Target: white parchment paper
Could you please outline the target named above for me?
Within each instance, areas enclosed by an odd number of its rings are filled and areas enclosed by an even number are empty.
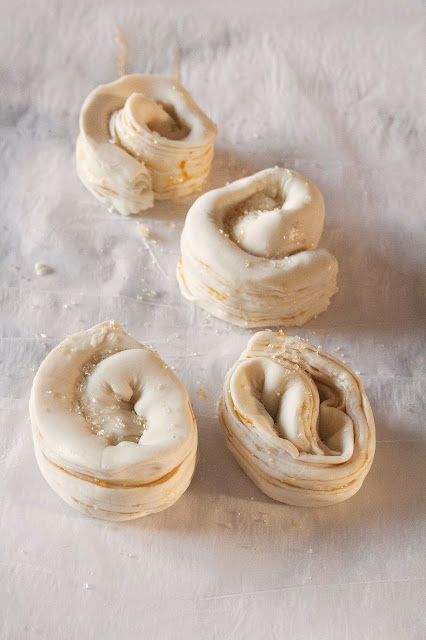
[[[385,1],[190,1],[39,0],[14,3],[1,0],[1,16],[0,361],[0,637],[7,639],[149,639],[424,638],[424,500],[424,293],[424,107],[422,3]],[[324,509],[299,509],[273,502],[256,489],[229,454],[214,410],[224,376],[253,334],[214,320],[182,299],[175,280],[180,231],[192,197],[177,203],[162,203],[142,217],[126,219],[103,208],[79,183],[73,163],[80,105],[91,88],[116,78],[119,49],[113,35],[118,24],[129,44],[127,72],[172,74],[174,47],[180,46],[182,82],[220,129],[209,188],[275,164],[299,170],[318,184],[326,202],[326,228],[321,242],[339,258],[339,290],[327,312],[295,332],[345,360],[360,376],[370,398],[377,424],[377,457],[361,491],[350,501]],[[27,406],[32,379],[42,359],[67,335],[109,318],[119,321],[134,337],[156,348],[187,385],[199,426],[200,460],[192,485],[178,503],[165,512],[128,523],[109,525],[74,512],[51,491],[35,465]],[[135,231],[138,220],[148,224],[152,237],[143,240]],[[37,277],[33,267],[37,261],[51,266],[52,273]]]

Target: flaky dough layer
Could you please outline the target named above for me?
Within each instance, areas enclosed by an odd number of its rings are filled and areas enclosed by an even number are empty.
[[[197,429],[186,389],[171,368],[161,360],[157,353],[134,340],[117,323],[110,321],[69,337],[56,347],[42,363],[35,377],[30,398],[30,411],[36,455],[41,472],[52,487],[64,500],[79,510],[104,519],[123,520],[137,517],[166,508],[175,502],[188,487],[195,467],[197,455]]]
[[[255,334],[248,344],[247,348],[226,376],[219,405],[219,415],[229,449],[245,472],[264,493],[273,499],[292,505],[313,507],[331,505],[350,498],[359,490],[371,466],[375,450],[375,425],[369,402],[360,380],[346,365],[327,353],[303,340],[279,332],[263,331]]]
[[[327,309],[331,296],[336,292],[337,260],[326,250],[317,248],[324,222],[324,205],[321,193],[311,181],[296,172],[276,167],[258,173],[202,195],[189,210],[181,238],[181,258],[177,271],[178,282],[184,297],[221,319],[242,327],[298,326]]]
[[[86,99],[80,112],[80,134],[77,141],[76,157],[78,175],[85,186],[99,199],[109,207],[124,215],[135,214],[153,206],[154,199],[171,199],[189,194],[198,189],[207,177],[213,156],[213,146],[217,131],[215,124],[204,114],[187,91],[172,79],[153,75],[127,75],[114,82],[97,87]]]

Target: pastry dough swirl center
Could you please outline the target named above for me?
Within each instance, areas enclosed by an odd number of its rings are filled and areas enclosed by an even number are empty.
[[[229,236],[239,247],[255,256],[274,259],[281,259],[299,251],[312,249],[316,247],[322,227],[322,220],[318,221],[320,226],[318,231],[309,219],[304,214],[305,209],[312,200],[308,183],[290,171],[284,171],[280,177],[233,207],[227,214],[227,223]]]
[[[109,125],[112,140],[117,141],[134,156],[142,156],[145,150],[146,142],[142,136],[148,132],[156,138],[162,137],[171,140],[182,140],[188,136],[191,130],[189,126],[178,116],[173,105],[160,102],[148,97],[141,93],[134,92],[130,95],[122,109],[112,114]]]
[[[84,417],[88,426],[95,434],[103,437],[113,446],[125,441],[139,443],[144,432],[151,427],[151,433],[146,434],[148,440],[153,439],[152,429],[159,429],[154,425],[170,423],[171,416],[178,408],[176,401],[168,391],[167,366],[159,364],[157,356],[149,350],[129,349],[108,356],[98,363],[89,363],[84,370],[84,378],[78,386],[77,411]]]
[[[230,391],[235,410],[240,419],[254,428],[284,440],[286,448],[293,457],[297,457],[301,454],[309,454],[320,457],[331,456],[346,460],[352,455],[354,447],[353,421],[340,407],[339,395],[320,383],[318,386],[310,376],[296,365],[289,362],[279,362],[263,357],[255,357],[241,363],[235,370],[231,378]]]

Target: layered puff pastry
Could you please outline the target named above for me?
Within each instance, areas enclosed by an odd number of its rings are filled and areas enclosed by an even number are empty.
[[[181,238],[181,258],[177,270],[178,281],[183,296],[220,319],[242,327],[291,326],[301,325],[327,308],[331,297],[336,291],[337,261],[327,250],[317,248],[322,232],[324,220],[324,202],[320,191],[311,181],[295,171],[274,167],[236,181],[226,186],[206,193],[199,197],[189,210]]]
[[[135,214],[153,206],[154,199],[170,199],[188,195],[200,187],[208,175],[213,155],[214,142],[217,132],[216,126],[201,110],[187,91],[173,79],[152,75],[127,75],[114,82],[99,86],[89,94],[82,107],[80,115],[80,134],[77,141],[76,156],[78,175],[85,186],[108,207],[124,215]]]
[[[375,425],[369,402],[360,380],[346,365],[327,353],[303,340],[279,332],[263,331],[255,334],[249,342],[247,348],[226,376],[218,408],[228,447],[241,467],[258,487],[270,498],[290,505],[316,507],[334,504],[348,499],[359,490],[371,466],[375,450]]]
[[[197,458],[197,427],[185,387],[170,367],[164,363],[157,353],[134,340],[116,322],[103,323],[69,337],[57,346],[42,363],[35,377],[30,398],[30,412],[36,458],[42,474],[53,489],[69,504],[80,511],[105,520],[127,520],[162,510],[170,506],[185,492],[191,481]]]

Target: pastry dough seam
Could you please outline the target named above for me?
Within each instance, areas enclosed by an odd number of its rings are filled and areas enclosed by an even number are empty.
[[[154,481],[137,485],[124,484],[120,483],[116,483],[92,476],[76,472],[73,472],[58,465],[48,458],[44,452],[42,451],[43,458],[49,463],[60,471],[76,478],[104,488],[115,489],[137,489],[147,487],[153,487],[164,483],[177,473],[179,469],[191,454],[189,454],[183,459],[181,463],[165,475]]]

